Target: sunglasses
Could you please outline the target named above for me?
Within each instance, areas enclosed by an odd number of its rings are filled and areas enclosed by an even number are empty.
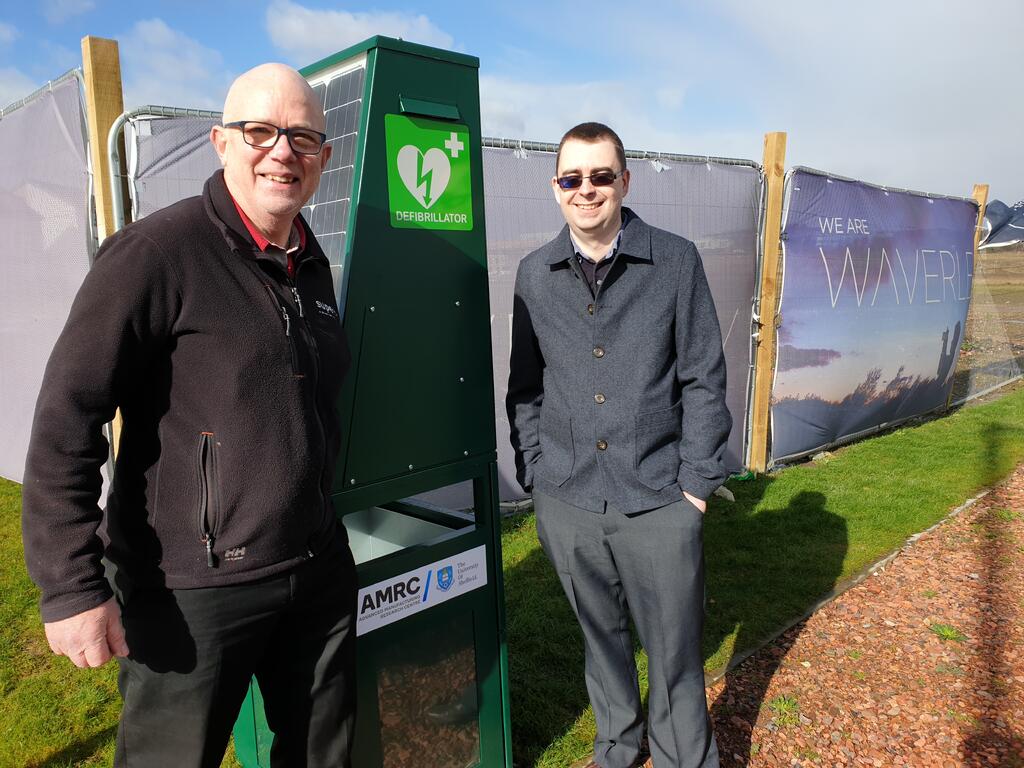
[[[596,187],[608,186],[614,183],[614,181],[625,173],[625,169],[616,173],[609,170],[596,172],[588,176],[570,175],[559,177],[555,180],[559,187],[564,190],[571,190],[580,188],[584,180],[589,179],[592,185]]]

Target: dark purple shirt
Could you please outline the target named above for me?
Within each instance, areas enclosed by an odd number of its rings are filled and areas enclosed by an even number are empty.
[[[576,257],[578,263],[590,289],[592,295],[596,297],[598,291],[610,269],[621,240],[622,231],[621,228],[609,251],[598,263],[594,261],[580,250],[570,232],[570,237]]]

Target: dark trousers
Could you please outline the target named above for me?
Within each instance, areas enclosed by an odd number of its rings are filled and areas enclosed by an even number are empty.
[[[534,491],[534,500],[539,538],[558,575],[585,637],[585,679],[596,722],[595,761],[604,768],[629,768],[638,758],[643,730],[643,715],[629,623],[630,613],[648,656],[650,751],[656,768],[718,768],[718,753],[707,711],[701,648],[703,625],[703,515],[685,499],[653,510],[626,516],[609,505],[603,515],[587,511]]]
[[[259,682],[268,722],[275,735],[271,751],[272,766],[348,767],[355,715],[355,607],[357,590],[355,568],[349,548],[343,545],[310,560],[289,573],[244,585],[182,590],[134,588],[120,574],[115,578],[131,657],[120,660],[119,686],[124,702],[117,738],[115,766],[138,768],[217,768],[221,763],[231,731],[253,674]]]

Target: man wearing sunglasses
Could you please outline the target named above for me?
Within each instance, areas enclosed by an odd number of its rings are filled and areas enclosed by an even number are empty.
[[[691,241],[649,226],[622,204],[631,184],[622,142],[608,126],[585,122],[570,130],[560,142],[552,188],[567,224],[555,239],[521,261],[516,280],[507,407],[520,484],[533,495],[539,537],[581,625],[586,651],[585,678],[598,729],[590,766],[625,768],[653,762],[654,768],[715,768],[719,759],[706,708],[701,647],[703,608],[702,518],[708,497],[727,476],[722,459],[732,420],[725,406],[725,365],[715,309],[698,253]],[[648,656],[650,761],[641,751],[643,716],[629,625],[631,615]]]
[[[330,154],[321,104],[300,74],[285,65],[267,64],[236,79],[226,98],[223,122],[210,135],[223,167],[207,181],[202,195],[179,202],[126,227],[103,243],[51,356],[37,406],[25,475],[23,521],[27,565],[41,592],[41,610],[50,647],[80,667],[98,667],[117,656],[123,705],[115,757],[115,766],[218,767],[251,677],[258,678],[273,739],[271,765],[349,766],[354,715],[355,565],[329,497],[341,432],[335,405],[350,353],[339,322],[330,265],[298,211],[314,192]],[[105,512],[98,505],[107,446],[100,429],[120,407],[124,424]]]

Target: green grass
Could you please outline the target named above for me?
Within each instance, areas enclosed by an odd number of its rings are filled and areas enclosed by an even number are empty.
[[[66,660],[54,658],[45,640],[36,607],[37,593],[29,581],[22,559],[20,520],[20,488],[12,483],[0,480],[0,581],[4,586],[0,609],[0,743],[5,747],[0,753],[0,766],[93,766],[110,765],[112,757],[111,742],[119,708],[116,684],[116,670],[113,666],[91,671],[79,671]]]
[[[978,491],[1005,478],[1024,457],[1024,389],[993,402],[955,412],[943,418],[899,430],[840,449],[828,461],[801,465],[751,481],[729,481],[737,502],[730,504],[714,498],[705,522],[708,611],[705,625],[704,656],[707,671],[722,670],[734,655],[758,646],[836,587],[902,545],[907,537],[934,524]],[[561,768],[589,753],[595,732],[583,680],[583,651],[579,633],[555,575],[537,544],[534,520],[529,516],[507,522],[503,538],[512,694],[513,750],[517,765]],[[863,681],[867,676],[859,669],[853,676]],[[638,662],[645,659],[637,647]]]
[[[836,451],[829,461],[802,465],[752,481],[729,481],[737,502],[730,504],[715,498],[705,521],[708,606],[703,654],[709,671],[723,668],[734,654],[757,646],[835,587],[901,545],[908,535],[928,527],[982,488],[1002,480],[1024,457],[1024,393],[1023,389],[994,402],[959,411],[947,417],[868,440]],[[49,652],[38,620],[35,591],[24,572],[19,522],[20,494],[18,485],[0,481],[0,745],[0,766],[109,766],[119,703],[113,666],[91,671],[78,670]],[[583,680],[583,651],[579,631],[553,571],[538,544],[533,516],[505,520],[502,536],[508,625],[514,755],[518,767],[562,768],[590,752],[595,727]],[[642,690],[646,691],[646,658],[637,646]]]
[[[69,768],[109,766],[112,762],[120,700],[116,685],[117,667],[112,663],[98,669],[78,670],[67,659],[54,656],[48,646],[37,611],[38,592],[30,582],[24,565],[20,523],[20,486],[0,478],[0,685],[0,768]],[[224,766],[239,767],[232,751],[225,760]]]
[[[929,628],[941,641],[945,642],[949,641],[961,643],[967,640],[967,636],[962,633],[955,627],[951,625],[942,623],[932,623]]]
[[[769,702],[767,706],[773,713],[773,719],[778,726],[782,727],[795,725],[799,724],[799,704],[797,698],[789,695],[780,695]]]

